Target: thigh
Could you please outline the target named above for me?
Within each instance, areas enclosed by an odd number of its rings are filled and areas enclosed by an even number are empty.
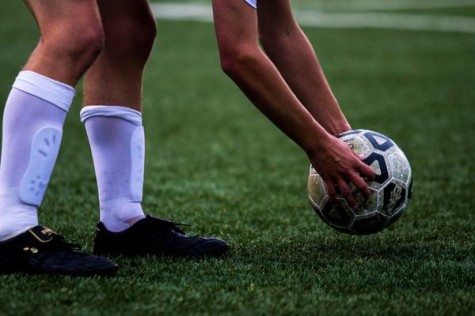
[[[76,32],[84,32],[84,28],[100,27],[101,22],[98,8],[96,0],[37,0],[24,0],[24,1],[36,20],[41,32],[42,36],[52,34],[56,34]]]

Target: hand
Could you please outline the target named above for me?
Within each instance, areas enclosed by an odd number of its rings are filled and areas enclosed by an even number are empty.
[[[341,140],[333,136],[331,136],[320,149],[307,153],[313,166],[322,178],[327,187],[327,192],[332,203],[336,204],[338,191],[347,202],[350,207],[356,208],[357,204],[351,193],[350,183],[352,183],[361,193],[365,199],[368,199],[371,193],[366,182],[373,180],[375,175],[373,169],[361,161],[361,157],[359,157]]]

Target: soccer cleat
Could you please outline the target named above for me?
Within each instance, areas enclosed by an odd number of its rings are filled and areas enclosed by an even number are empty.
[[[108,231],[102,222],[97,224],[96,234],[94,248],[94,253],[100,255],[118,255],[120,254],[129,256],[149,254],[156,255],[164,255],[196,257],[199,256],[218,256],[223,254],[230,248],[224,241],[210,237],[188,236],[176,226],[173,222],[157,218],[148,215],[147,217],[139,221],[125,231],[116,233]]]
[[[106,259],[79,251],[76,246],[66,242],[62,236],[43,226],[36,226],[23,233],[6,241],[0,242],[0,272],[6,273],[21,272],[36,273],[59,274],[75,276],[110,275],[115,273],[118,268],[116,264]]]

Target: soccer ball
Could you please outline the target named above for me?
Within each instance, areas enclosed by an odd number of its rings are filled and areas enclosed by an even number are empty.
[[[338,203],[334,205],[330,202],[325,183],[311,165],[307,185],[310,202],[316,212],[323,221],[335,229],[348,234],[363,235],[376,233],[386,228],[395,222],[402,214],[407,207],[411,197],[412,181],[412,171],[408,160],[401,149],[389,137],[373,131],[357,129],[346,132],[339,136],[356,154],[363,155],[363,162],[372,167],[376,175],[374,180],[368,183],[371,193],[370,198],[366,201],[354,185],[350,184],[354,198],[358,205],[357,209],[351,209],[344,198],[337,195]]]

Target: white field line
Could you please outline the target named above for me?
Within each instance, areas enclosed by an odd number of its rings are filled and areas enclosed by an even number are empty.
[[[187,20],[209,22],[213,22],[212,9],[210,5],[200,4],[191,4],[163,3],[150,3],[152,11],[156,17],[160,19],[175,20]]]
[[[408,30],[438,31],[443,32],[457,32],[475,34],[475,18],[451,16],[426,15],[395,13],[328,13],[309,11],[295,10],[294,13],[296,18],[302,26],[312,27],[333,28],[376,28],[385,29]],[[213,22],[211,5],[201,4],[151,3],[152,10],[157,18],[171,20],[185,20],[207,22]]]
[[[444,32],[458,32],[475,34],[475,18],[447,16],[438,16],[409,14],[387,13],[326,13],[306,12],[298,11],[295,15],[300,24],[305,26],[339,28],[379,28],[384,29],[407,30],[435,31]]]
[[[475,0],[408,0],[386,1],[364,0],[351,0],[349,1],[320,1],[315,3],[315,7],[320,7],[323,9],[329,9],[333,10],[337,9],[346,11],[351,10],[365,11],[384,10],[400,10],[423,9],[434,9],[458,7],[462,7],[475,6]]]

